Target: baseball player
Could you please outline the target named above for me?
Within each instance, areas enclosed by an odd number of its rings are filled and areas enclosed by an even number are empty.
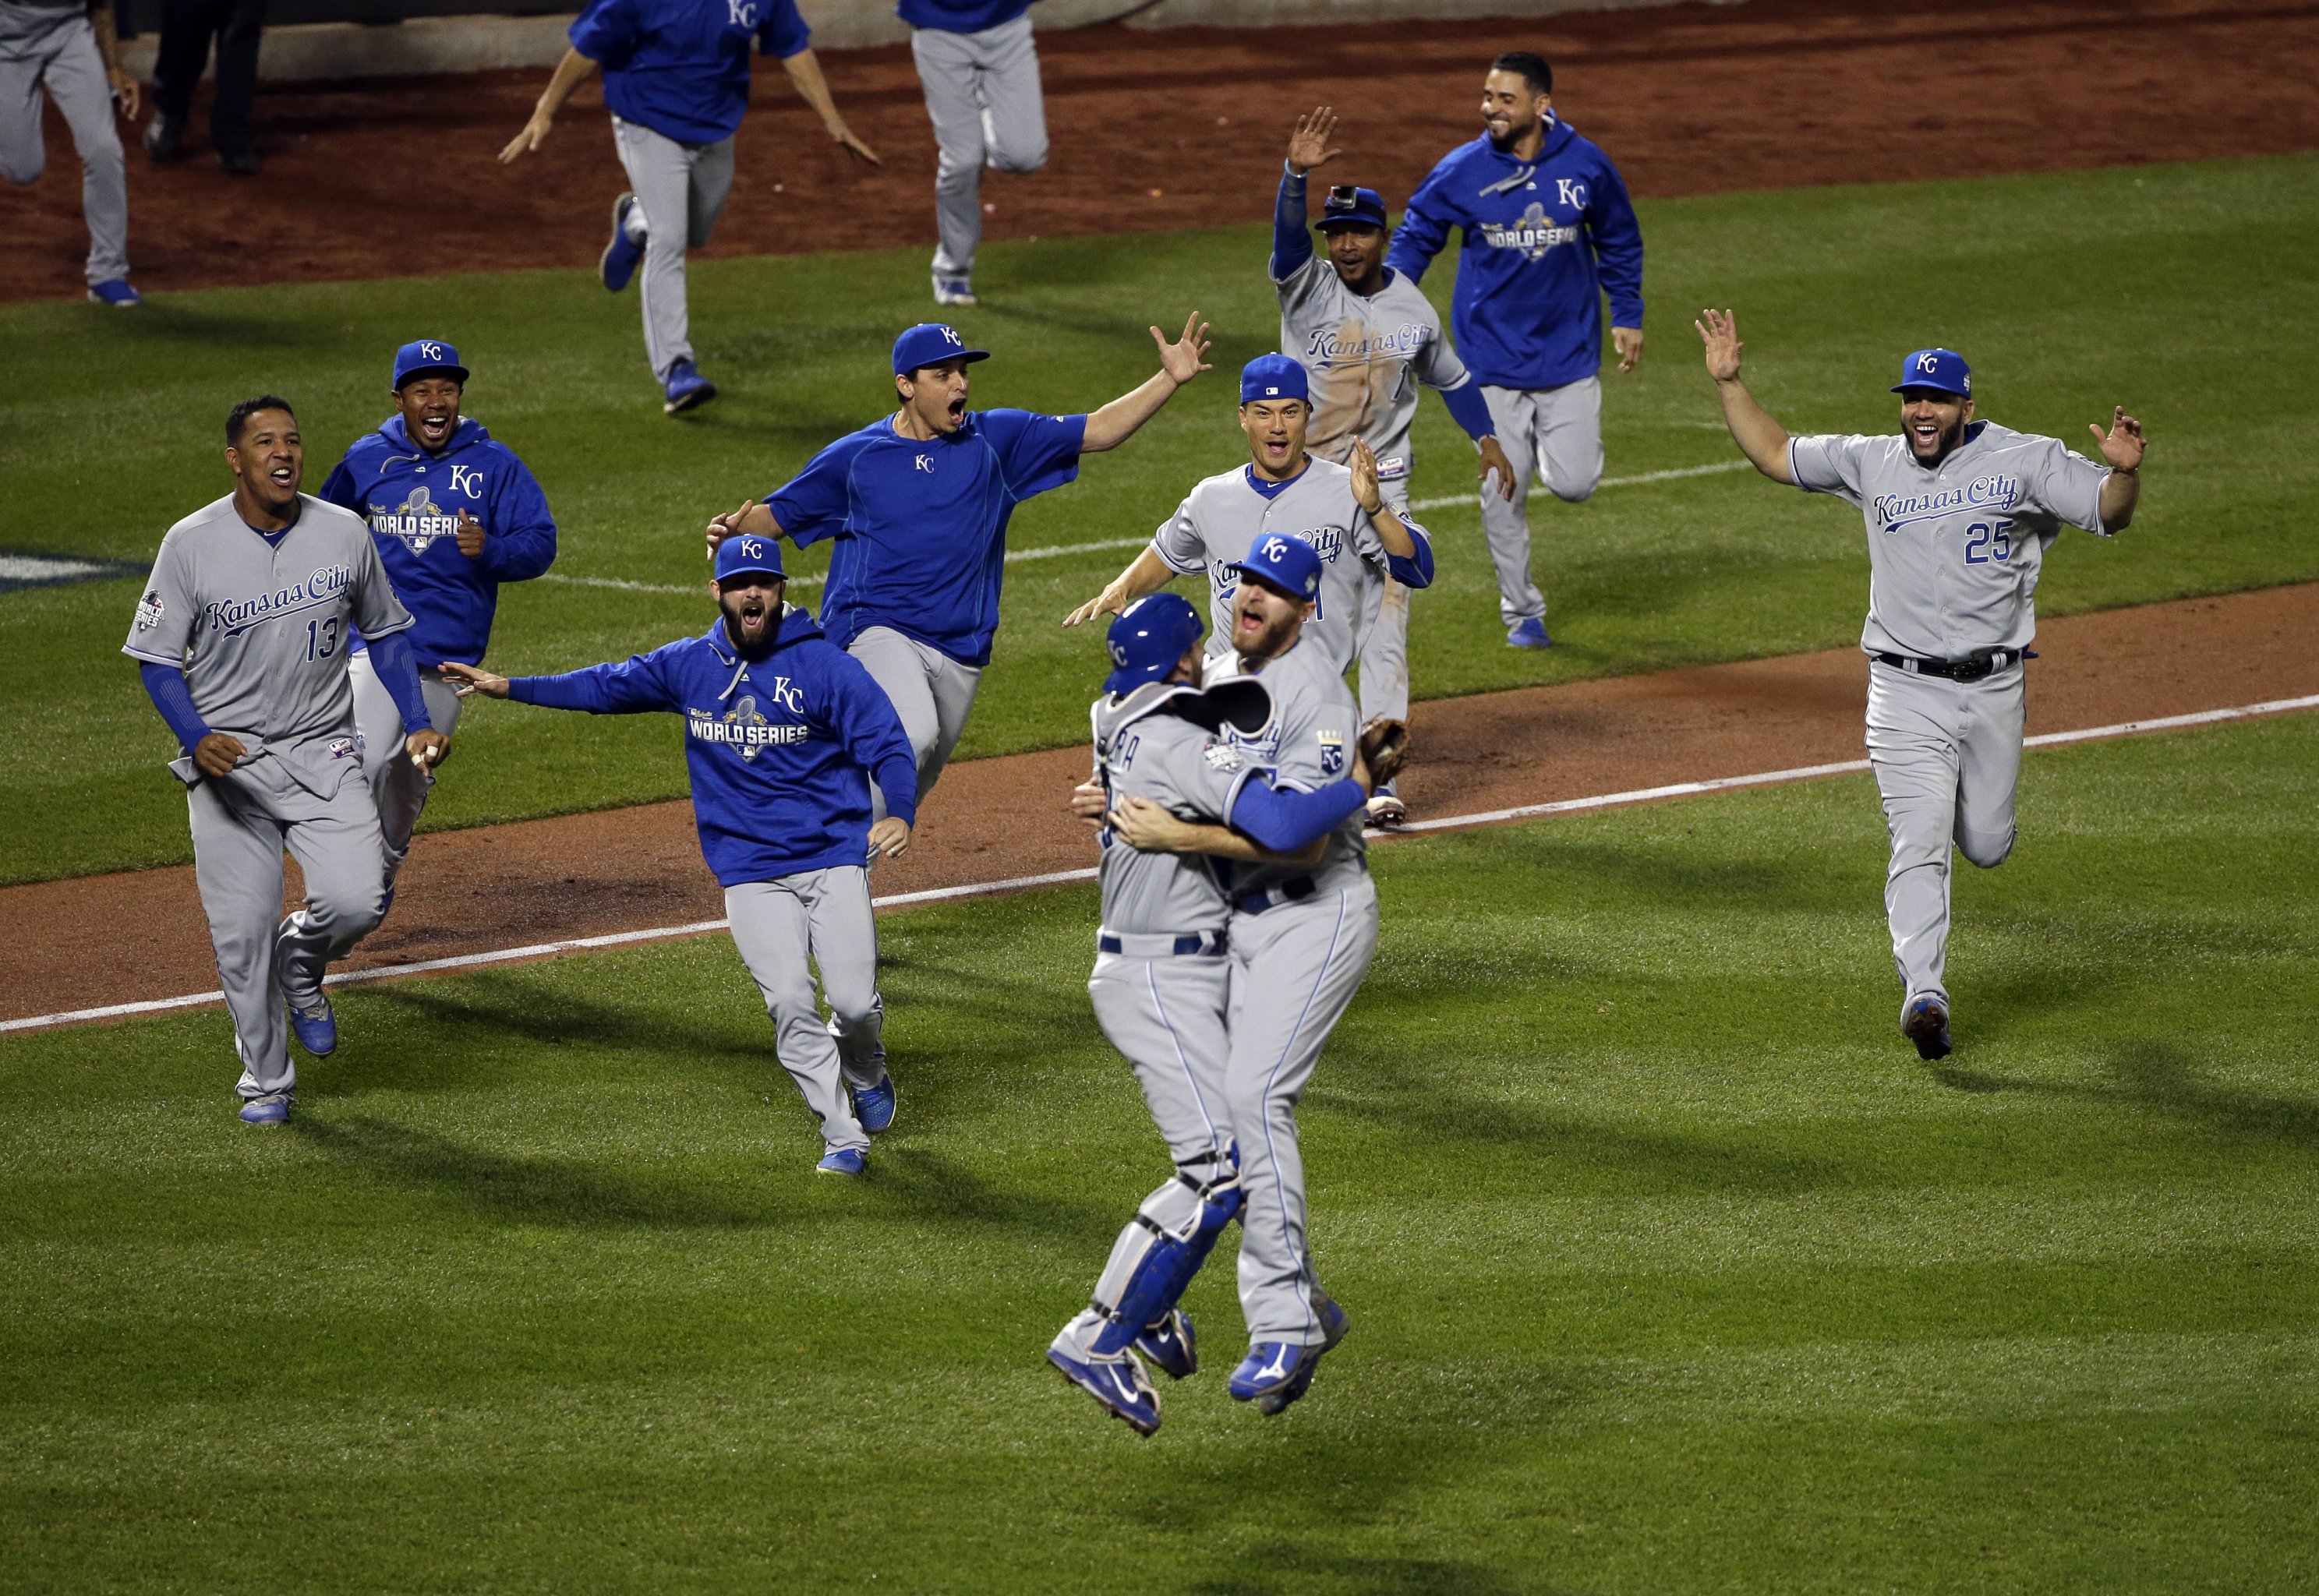
[[[356,442],[325,482],[320,497],[366,519],[394,590],[415,618],[410,636],[431,725],[447,736],[456,732],[462,699],[438,668],[445,660],[478,664],[487,646],[501,583],[534,579],[547,570],[555,555],[556,530],[539,485],[519,457],[460,411],[468,372],[454,345],[423,338],[402,346],[393,356],[391,392],[398,413]],[[349,665],[365,773],[377,798],[389,904],[433,778],[398,755],[402,740],[401,712],[377,676],[362,636],[356,636]]]
[[[1044,165],[1049,151],[1039,66],[1028,8],[1033,0],[898,0],[897,12],[912,29],[911,48],[939,150],[935,193],[939,243],[932,262],[933,294],[938,306],[974,306],[972,272],[983,220],[979,190],[985,166],[1007,173],[1033,173]]]
[[[327,965],[376,925],[384,891],[377,811],[361,771],[346,651],[356,629],[369,640],[373,668],[401,711],[405,757],[430,768],[448,752],[448,738],[430,726],[408,637],[412,620],[395,596],[367,527],[340,508],[300,493],[303,448],[290,404],[270,394],[237,404],[228,417],[226,457],[234,491],[174,525],[166,535],[123,647],[184,753],[169,768],[186,784],[196,876],[242,1065],[240,1119],[251,1124],[279,1124],[290,1117],[296,1078],[283,1027],[285,1001],[298,1041],[317,1058],[337,1047],[335,1015],[321,988]],[[301,863],[307,895],[302,908],[282,918],[284,846]]]
[[[1606,154],[1555,116],[1550,67],[1533,52],[1500,54],[1485,77],[1482,104],[1484,135],[1445,156],[1413,194],[1386,258],[1387,267],[1417,282],[1456,226],[1464,237],[1452,302],[1458,353],[1483,385],[1496,432],[1513,460],[1513,479],[1481,494],[1482,520],[1498,576],[1509,646],[1548,648],[1545,600],[1531,575],[1527,503],[1533,471],[1557,498],[1575,504],[1592,496],[1604,468],[1601,425],[1602,296],[1609,294],[1620,372],[1633,370],[1643,351],[1642,239],[1624,184]]]
[[[1147,1198],[1116,1241],[1090,1303],[1052,1340],[1048,1360],[1109,1411],[1148,1436],[1160,1425],[1160,1399],[1136,1354],[1139,1348],[1175,1379],[1197,1370],[1196,1331],[1176,1303],[1241,1202],[1234,1107],[1259,1103],[1264,1083],[1230,1071],[1231,962],[1226,951],[1231,865],[1204,853],[1146,852],[1117,843],[1107,823],[1110,806],[1141,801],[1194,821],[1232,825],[1251,857],[1308,867],[1321,861],[1330,833],[1360,808],[1369,791],[1366,766],[1315,791],[1273,786],[1271,776],[1227,738],[1258,739],[1272,717],[1271,697],[1259,679],[1236,675],[1203,692],[1202,621],[1187,600],[1167,592],[1137,600],[1109,628],[1111,672],[1092,715],[1102,818],[1102,923],[1089,992],[1105,1032],[1134,1069],[1177,1171]]]
[[[879,158],[850,128],[835,106],[794,0],[595,0],[569,25],[570,44],[525,127],[499,155],[503,164],[541,146],[564,101],[601,65],[618,152],[631,185],[615,203],[611,235],[599,264],[606,289],[618,293],[643,265],[642,312],[648,356],[672,416],[714,399],[717,389],[698,369],[689,335],[685,251],[708,245],[726,203],[733,178],[733,140],[750,94],[750,41],[781,60],[793,86],[820,118],[831,139],[858,159],[876,166]]]
[[[683,715],[692,798],[703,855],[723,887],[733,940],[774,1023],[777,1054],[818,1120],[825,1144],[819,1172],[856,1177],[866,1168],[868,1137],[891,1125],[898,1099],[882,1048],[875,928],[864,860],[869,851],[897,857],[907,848],[914,815],[909,747],[891,707],[862,667],[830,644],[808,611],[787,605],[779,545],[770,537],[735,537],[719,550],[714,572],[719,617],[704,636],[670,643],[648,654],[553,676],[503,678],[456,661],[443,665],[446,677],[490,697],[597,714],[663,712]],[[871,824],[868,782],[872,772],[895,797],[892,814]],[[831,1016],[821,1021],[809,962],[818,967]]]
[[[969,410],[970,365],[989,357],[944,324],[919,324],[896,339],[892,362],[897,412],[825,447],[788,484],[708,523],[709,548],[734,533],[788,537],[799,547],[835,538],[821,615],[833,640],[869,668],[900,715],[916,758],[916,798],[923,804],[957,744],[988,659],[999,614],[1006,527],[1015,504],[1075,480],[1080,455],[1117,448],[1207,365],[1207,327],[1194,313],[1175,343],[1152,328],[1161,369],[1139,387],[1088,414],[1057,417],[1015,410]]]
[[[124,154],[113,118],[115,105],[133,122],[140,97],[136,81],[120,65],[112,0],[0,0],[0,172],[17,185],[36,183],[46,167],[41,92],[44,87],[68,127],[83,167],[82,201],[91,242],[85,270],[90,301],[119,308],[133,308],[142,301],[130,281],[126,247],[128,213]]]
[[[1732,312],[1708,310],[1698,326],[1726,420],[1743,455],[1772,480],[1839,497],[1863,511],[1871,560],[1871,595],[1861,645],[1870,658],[1866,742],[1891,838],[1885,901],[1896,966],[1904,987],[1901,1030],[1926,1060],[1951,1051],[1945,956],[1950,917],[1950,843],[1979,868],[1995,868],[2008,856],[2016,837],[2015,797],[2025,717],[2025,668],[2035,630],[2033,598],[2045,551],[2067,525],[2107,537],[2125,528],[2136,507],[2145,441],[2140,422],[2116,407],[2108,431],[2090,424],[2103,463],[2096,464],[2054,439],[1976,419],[1971,373],[1963,356],[1943,347],[1914,351],[1901,363],[1899,435],[1791,437],[1753,397],[1740,378],[1742,349]]]
[[[1282,306],[1281,351],[1304,365],[1313,391],[1307,446],[1320,457],[1342,464],[1357,438],[1376,456],[1379,487],[1395,512],[1406,516],[1418,383],[1433,388],[1480,450],[1480,475],[1511,497],[1515,474],[1493,431],[1493,422],[1481,390],[1444,338],[1438,312],[1415,284],[1383,265],[1390,234],[1383,198],[1372,189],[1340,185],[1329,191],[1318,226],[1327,242],[1327,257],[1315,256],[1307,228],[1307,176],[1341,153],[1329,142],[1339,119],[1323,105],[1299,120],[1290,140],[1276,204],[1274,245],[1268,269]],[[1410,589],[1389,576],[1372,588],[1359,660],[1359,697],[1364,717],[1406,720],[1409,711],[1407,633]],[[1368,803],[1369,824],[1389,827],[1406,821],[1406,807],[1388,785]]]
[[[1210,582],[1219,669],[1227,664],[1242,554],[1259,535],[1277,531],[1298,536],[1318,551],[1323,573],[1313,615],[1304,632],[1309,650],[1332,662],[1340,674],[1349,667],[1359,647],[1364,622],[1377,612],[1373,594],[1387,575],[1413,589],[1430,585],[1433,553],[1426,532],[1385,497],[1376,457],[1365,440],[1352,439],[1346,465],[1313,457],[1305,444],[1312,411],[1306,368],[1295,359],[1274,353],[1259,356],[1242,368],[1239,419],[1250,450],[1250,463],[1200,482],[1148,545],[1099,595],[1072,611],[1062,624],[1073,627],[1156,591],[1176,577],[1205,572]]]

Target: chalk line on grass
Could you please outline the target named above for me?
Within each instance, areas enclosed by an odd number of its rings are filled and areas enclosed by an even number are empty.
[[[1418,821],[1372,840],[1466,828],[1866,771],[1871,766],[1864,759],[1672,784]],[[596,935],[331,974],[324,984],[338,986],[703,934],[728,929],[722,918],[679,925]],[[2042,734],[2026,738],[2024,747],[2053,746],[2196,726],[2319,708],[2319,694],[2098,726]],[[222,992],[211,991],[0,1021],[0,1034],[154,1014],[222,1002]],[[985,897],[1022,889],[1092,880],[1098,870],[1088,867],[872,897],[874,908],[890,908]]]

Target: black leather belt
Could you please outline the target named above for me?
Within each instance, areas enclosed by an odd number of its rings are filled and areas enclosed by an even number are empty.
[[[1300,901],[1314,895],[1318,888],[1313,878],[1308,875],[1293,879],[1270,889],[1250,892],[1234,898],[1234,907],[1240,912],[1255,915],[1284,903]]]
[[[1962,682],[1977,681],[2035,656],[2034,651],[1999,648],[1977,650],[1965,658],[1954,660],[1926,659],[1886,653],[1876,653],[1872,657],[1879,662],[1910,673],[1935,676]]]
[[[1220,931],[1203,933],[1187,933],[1169,936],[1166,933],[1098,933],[1098,952],[1111,954],[1132,953],[1142,958],[1218,953],[1224,950],[1225,935]]]

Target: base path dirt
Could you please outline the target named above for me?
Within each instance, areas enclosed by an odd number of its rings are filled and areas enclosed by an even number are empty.
[[[1438,156],[1478,132],[1475,110],[1484,62],[1504,48],[1538,49],[1556,64],[1557,109],[1609,151],[1638,195],[1664,196],[1839,182],[1895,181],[2319,149],[2319,5],[2217,0],[1954,0],[1930,9],[1837,0],[1746,0],[1501,21],[1275,29],[1087,30],[1040,35],[1053,154],[1043,172],[985,183],[993,239],[1204,226],[1267,218],[1290,118],[1317,102],[1332,101],[1348,117],[1338,177],[1381,188],[1397,207]],[[259,178],[227,177],[205,149],[206,99],[195,104],[193,152],[176,167],[154,168],[129,137],[134,279],[147,291],[592,264],[603,243],[611,200],[625,186],[596,86],[580,92],[543,153],[509,168],[495,161],[548,77],[546,70],[261,88],[257,113],[267,165]],[[933,239],[933,140],[907,47],[830,54],[824,64],[844,113],[885,159],[871,172],[837,152],[772,63],[759,63],[753,108],[737,140],[735,185],[710,256],[879,248]],[[51,107],[47,174],[29,189],[0,185],[0,300],[79,298],[86,242],[72,143]]]
[[[1860,759],[1866,663],[1855,650],[1836,651],[1421,703],[1412,712],[1418,757],[1402,785],[1416,818],[1430,818]],[[402,877],[392,919],[341,968],[367,968],[722,918],[722,897],[699,856],[689,803],[678,802],[422,836]],[[2318,694],[2319,583],[2050,620],[2040,632],[2028,699],[2032,735]],[[190,868],[111,875],[0,889],[0,923],[42,932],[0,941],[0,1020],[212,990],[216,976]],[[1080,869],[1094,863],[1093,834],[1064,812],[1069,788],[1087,773],[1088,754],[1072,748],[953,766],[928,802],[911,855],[875,873],[880,897]]]

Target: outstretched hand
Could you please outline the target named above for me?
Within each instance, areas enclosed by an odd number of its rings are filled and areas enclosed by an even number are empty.
[[[1179,340],[1170,344],[1156,325],[1149,329],[1158,347],[1162,371],[1179,385],[1187,383],[1200,373],[1214,369],[1205,358],[1210,349],[1209,327],[1195,311],[1188,316]]]
[[[2147,446],[2141,423],[2120,406],[2114,408],[2114,419],[2107,434],[2098,424],[2088,424],[2105,461],[2115,469],[2123,472],[2134,472],[2141,465]]]
[[[1379,482],[1378,464],[1373,450],[1365,439],[1355,438],[1347,463],[1350,472],[1352,490],[1357,502],[1365,512],[1371,515],[1378,514],[1384,507]]]
[[[488,698],[503,699],[509,697],[510,684],[508,679],[462,663],[446,661],[439,667],[440,674],[450,682],[456,693],[462,697],[478,693]]]
[[[1342,150],[1328,142],[1339,120],[1331,106],[1322,105],[1307,115],[1300,116],[1289,141],[1286,161],[1290,171],[1301,176],[1335,158]]]
[[[1694,326],[1703,339],[1705,363],[1710,376],[1718,383],[1736,380],[1739,375],[1744,347],[1737,334],[1735,312],[1729,310],[1719,311],[1710,308],[1702,311],[1703,321],[1694,320]]]

